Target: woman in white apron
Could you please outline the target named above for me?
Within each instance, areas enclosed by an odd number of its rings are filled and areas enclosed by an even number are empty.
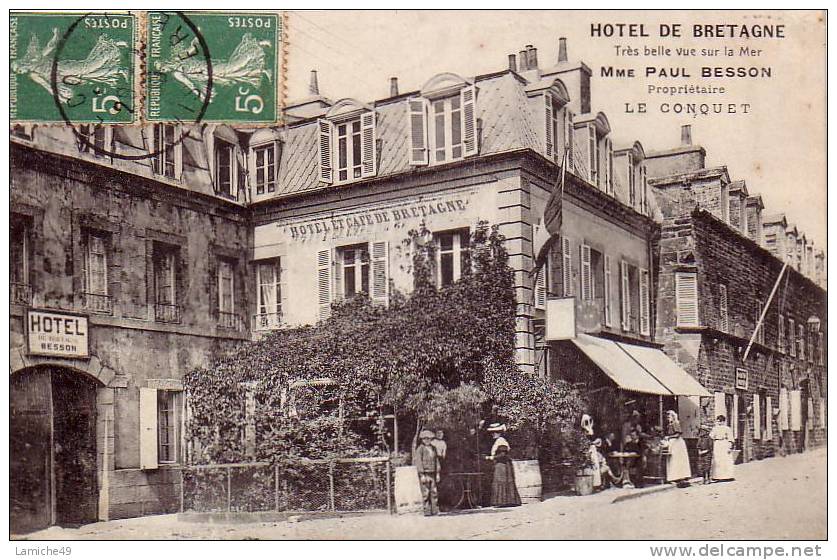
[[[668,444],[669,453],[667,457],[666,468],[666,480],[669,482],[677,482],[680,487],[688,486],[688,481],[691,477],[691,472],[686,444],[682,437],[682,431],[678,416],[672,409],[667,412],[666,440]]]
[[[734,439],[732,431],[730,427],[726,425],[726,419],[724,415],[718,415],[716,424],[711,430],[709,435],[713,442],[713,451],[710,475],[713,481],[730,481],[735,479],[733,473],[734,467],[732,453],[734,443]]]

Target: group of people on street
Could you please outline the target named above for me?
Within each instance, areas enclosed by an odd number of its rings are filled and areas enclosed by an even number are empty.
[[[439,513],[438,486],[446,472],[444,467],[447,454],[447,447],[442,430],[433,431],[425,429],[420,431],[417,444],[413,453],[413,465],[417,468],[424,507],[424,515],[435,515]],[[505,424],[493,423],[486,428],[493,438],[490,454],[483,458],[493,463],[491,494],[491,505],[498,507],[505,507],[521,505],[521,500],[517,489],[512,461],[510,454],[510,446],[505,434],[507,428]]]
[[[644,429],[641,412],[635,410],[623,421],[621,445],[617,445],[614,432],[608,432],[602,437],[593,437],[593,420],[587,416],[582,422],[582,429],[587,433],[590,440],[589,455],[594,488],[605,488],[609,486],[633,487],[643,485],[652,459],[656,457],[664,458],[664,480],[681,488],[689,486],[692,473],[688,451],[678,414],[673,410],[667,410],[664,431],[657,428]],[[724,416],[719,414],[714,427],[702,426],[697,443],[697,466],[704,482],[734,480],[733,469],[733,456],[734,438]]]

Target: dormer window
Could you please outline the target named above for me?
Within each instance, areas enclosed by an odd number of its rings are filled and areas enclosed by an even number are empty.
[[[222,140],[216,140],[215,145],[215,166],[216,188],[217,192],[225,197],[235,198],[237,193],[235,188],[236,182],[236,170],[235,147],[233,144]]]
[[[325,183],[344,183],[375,176],[377,171],[376,116],[374,109],[370,106],[351,99],[345,99],[338,102],[326,113],[325,118],[318,121],[320,174],[320,180]]]
[[[112,147],[112,130],[110,126],[100,125],[87,124],[78,126],[77,135],[77,140],[80,153],[89,153],[97,157],[102,157],[106,155],[104,152],[111,151]]]
[[[155,174],[174,179],[179,178],[182,173],[182,148],[181,135],[179,129],[179,125],[161,124],[156,124],[153,126],[152,161],[152,167]]]
[[[408,100],[408,116],[410,125],[411,145],[410,163],[414,165],[440,164],[458,160],[477,153],[476,110],[475,111],[476,89],[465,80],[453,74],[441,74],[431,79],[422,90],[422,96]]]

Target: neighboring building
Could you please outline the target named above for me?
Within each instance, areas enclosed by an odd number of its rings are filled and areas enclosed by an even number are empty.
[[[173,511],[179,507],[180,466],[185,458],[181,437],[184,374],[250,336],[246,312],[251,301],[247,256],[251,233],[244,211],[243,196],[225,176],[223,145],[219,136],[214,181],[210,177],[204,143],[188,138],[180,142],[180,127],[158,126],[145,131],[139,128],[79,127],[98,148],[116,153],[113,157],[99,155],[75,138],[69,127],[18,127],[11,138],[10,244],[11,292],[10,341],[10,428],[11,526],[14,533],[58,523],[76,523]],[[159,156],[131,162],[119,158],[158,150]],[[58,328],[71,331],[56,336]]]
[[[773,455],[781,443],[787,451],[825,443],[825,412],[827,392],[826,355],[827,324],[825,291],[800,273],[796,230],[788,230],[783,216],[765,218],[764,248],[741,226],[741,203],[753,199],[746,194],[744,182],[731,182],[724,167],[709,168],[683,161],[679,169],[669,163],[667,170],[675,173],[649,179],[664,216],[658,250],[656,336],[670,355],[704,386],[715,393],[714,402],[703,400],[700,415],[711,418],[722,412],[728,417],[745,460]],[[743,355],[781,271],[783,255],[789,263],[745,361]]]

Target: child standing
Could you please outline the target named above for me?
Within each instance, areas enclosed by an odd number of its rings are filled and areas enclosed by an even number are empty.
[[[711,475],[710,475],[713,451],[713,441],[709,434],[709,427],[703,424],[699,431],[697,447],[698,455],[698,466],[699,472],[703,478],[703,484],[709,484],[711,480]]]

